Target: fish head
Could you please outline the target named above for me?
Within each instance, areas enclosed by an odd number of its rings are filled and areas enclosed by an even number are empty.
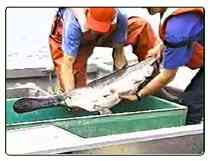
[[[72,107],[78,107],[91,112],[96,111],[100,111],[106,108],[110,108],[111,107],[115,104],[119,102],[119,98],[117,94],[114,94],[106,88],[102,89],[100,88],[84,87],[86,88],[76,89],[69,93],[67,99],[65,99],[65,102],[67,106]]]
[[[93,109],[94,104],[92,103],[95,98],[97,94],[93,88],[89,87],[83,87],[85,88],[81,88],[75,89],[69,92],[65,100],[66,105],[70,107],[79,107],[89,111],[93,111],[90,109]]]
[[[113,93],[114,92],[111,92],[107,95],[100,95],[102,96],[98,97],[97,101],[96,99],[94,103],[95,104],[94,106],[94,110],[99,111],[103,110],[104,109],[108,109],[112,107],[120,102],[120,100],[119,96],[117,92]]]

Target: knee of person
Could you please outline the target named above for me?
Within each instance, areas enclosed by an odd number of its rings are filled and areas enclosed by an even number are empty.
[[[199,114],[190,114],[192,115],[188,114],[186,120],[186,125],[198,124],[201,123],[202,119],[203,118],[201,114],[197,113]]]
[[[186,124],[195,124],[200,123],[203,117],[203,108],[198,106],[195,107],[197,108],[188,107],[187,117],[186,120]]]
[[[203,99],[184,99],[179,102],[183,105],[188,106],[189,110],[192,111],[198,111],[204,108],[204,103]]]

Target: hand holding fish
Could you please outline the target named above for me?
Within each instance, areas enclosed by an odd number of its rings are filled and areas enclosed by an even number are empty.
[[[156,58],[157,61],[160,62],[162,55],[162,53],[165,48],[164,44],[160,41],[158,44],[149,50],[147,56],[145,57],[149,58],[147,57],[152,57]]]
[[[124,95],[126,94],[120,94],[119,92],[119,98],[123,99],[124,100],[132,101],[139,100],[142,98],[142,94],[141,96],[140,92],[138,92],[134,94],[128,94]]]
[[[125,100],[134,101],[138,99],[136,95],[134,94],[132,95],[121,95],[119,96],[120,98]]]

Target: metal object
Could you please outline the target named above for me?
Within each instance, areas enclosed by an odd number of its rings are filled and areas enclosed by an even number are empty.
[[[20,84],[16,84],[16,86],[14,87],[7,88],[6,97],[7,98],[25,97],[29,97],[29,96],[33,97],[42,96],[50,96],[50,94],[44,90],[38,87],[35,83],[30,83],[22,84],[18,83]]]
[[[199,155],[203,154],[204,150],[203,135],[203,124],[198,125],[184,126],[179,127],[167,128],[137,132],[122,134],[112,135],[99,137],[89,138],[84,138],[80,137],[61,129],[54,127],[50,125],[40,126],[24,129],[18,129],[11,131],[7,131],[7,154],[12,155],[52,155],[62,153],[70,155],[146,155],[155,155],[159,154],[164,155]],[[21,148],[18,146],[21,145]]]

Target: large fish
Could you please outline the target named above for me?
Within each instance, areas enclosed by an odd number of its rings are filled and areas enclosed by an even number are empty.
[[[102,114],[111,113],[110,108],[117,104],[121,101],[118,94],[120,93],[129,94],[135,93],[139,87],[145,85],[145,82],[148,82],[148,79],[152,77],[156,71],[155,58],[149,58],[141,62],[124,68],[107,75],[101,78],[95,80],[89,83],[86,87],[75,89],[70,92],[66,95],[60,95],[49,97],[36,98],[34,97],[22,98],[16,101],[14,105],[14,110],[19,113],[27,112],[42,108],[53,107],[50,105],[56,105],[64,103],[70,107],[79,107],[88,111],[98,111]]]

